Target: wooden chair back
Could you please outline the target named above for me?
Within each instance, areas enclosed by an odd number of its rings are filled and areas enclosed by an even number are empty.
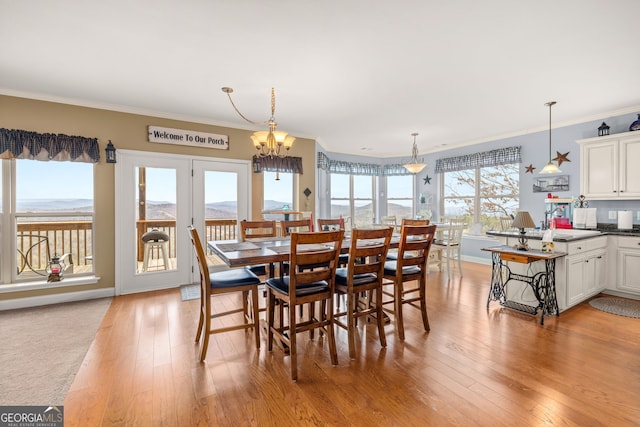
[[[318,231],[332,231],[340,229],[344,229],[344,221],[341,222],[339,218],[332,218],[330,219],[317,219]],[[327,227],[325,230],[325,226]]]
[[[426,219],[409,219],[403,218],[402,221],[402,226],[407,225],[419,226],[422,225],[428,225],[430,224],[430,220]]]
[[[280,222],[282,236],[288,236],[295,232],[312,232],[311,218],[304,218],[306,219],[292,220],[284,220]]]
[[[244,220],[240,222],[241,239],[244,241],[248,238],[259,238],[276,237],[277,233],[277,228],[275,220],[270,220],[250,221]]]

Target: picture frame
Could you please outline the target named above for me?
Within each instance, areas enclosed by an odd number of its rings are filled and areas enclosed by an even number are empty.
[[[556,175],[558,176],[538,177],[536,178],[533,184],[533,192],[545,192],[547,193],[552,192],[565,191],[569,191],[570,187],[569,182],[569,175]]]

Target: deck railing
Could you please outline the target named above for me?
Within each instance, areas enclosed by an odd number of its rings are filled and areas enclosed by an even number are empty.
[[[17,270],[19,274],[23,272],[35,272],[42,275],[53,255],[70,254],[74,266],[88,266],[75,271],[92,272],[92,221],[75,221],[44,221],[18,222],[17,227],[17,236],[16,247],[18,251],[17,262]],[[137,222],[138,262],[143,260],[143,244],[140,238],[144,233],[153,229],[159,229],[169,234],[169,258],[175,258],[176,220],[142,220]],[[217,240],[236,239],[237,233],[237,219],[205,219],[205,240]],[[159,257],[154,252],[151,257]]]

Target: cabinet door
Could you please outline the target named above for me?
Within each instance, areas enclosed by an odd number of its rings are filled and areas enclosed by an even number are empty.
[[[607,199],[618,198],[618,171],[617,167],[618,157],[618,140],[598,143],[581,145],[581,191],[587,199]]]
[[[606,288],[606,263],[605,252],[595,254],[591,255],[585,259],[584,270],[584,284],[583,288],[584,296],[587,297],[596,294]]]
[[[584,283],[586,279],[585,274],[585,257],[581,256],[570,256],[566,258],[567,275],[566,288],[567,295],[566,299],[568,308],[582,301],[584,297]]]
[[[619,196],[626,198],[640,198],[640,169],[638,166],[638,159],[640,159],[640,138],[632,140],[621,141],[619,148],[620,152],[619,189]]]
[[[634,293],[640,295],[640,250],[630,249],[618,249],[617,256],[617,289],[622,291]]]

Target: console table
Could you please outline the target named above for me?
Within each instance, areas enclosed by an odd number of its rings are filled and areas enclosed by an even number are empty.
[[[541,311],[541,325],[544,325],[544,316],[554,314],[559,317],[559,310],[556,296],[555,281],[555,259],[568,255],[562,252],[546,253],[536,250],[518,250],[510,246],[503,245],[494,247],[485,248],[481,249],[492,253],[492,273],[491,282],[487,304],[488,309],[490,301],[498,301],[502,306],[537,316],[538,309]],[[524,282],[531,287],[538,303],[536,307],[508,300],[505,291],[506,285],[513,280]],[[506,261],[527,264],[540,261],[545,261],[545,271],[541,271],[531,275],[514,274],[505,263]]]

